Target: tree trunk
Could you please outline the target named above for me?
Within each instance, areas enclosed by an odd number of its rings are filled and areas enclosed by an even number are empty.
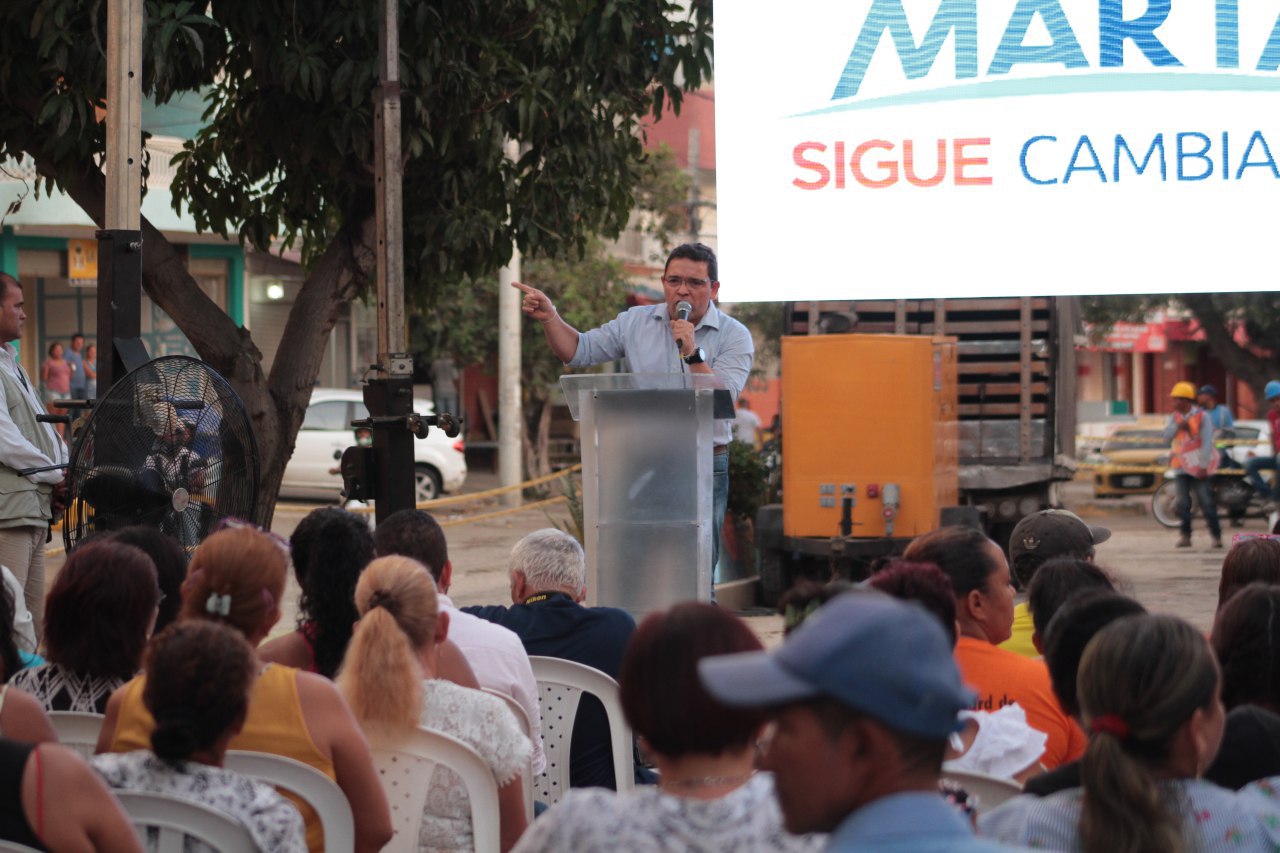
[[[529,477],[540,477],[551,473],[549,454],[549,439],[551,422],[552,406],[549,399],[544,399],[542,403],[538,419],[535,445],[536,449],[535,457],[536,465],[529,470]]]
[[[270,522],[286,463],[291,457],[331,332],[376,267],[376,256],[372,249],[375,239],[375,220],[371,212],[347,220],[351,225],[340,230],[308,275],[290,312],[282,339],[266,382],[253,387],[276,412],[274,446],[269,454],[259,447],[263,463],[260,473],[260,504],[270,507],[270,513],[259,512],[264,525]],[[403,475],[411,478],[414,472],[408,468]]]
[[[549,438],[552,408],[549,398],[540,398],[527,393],[524,403],[526,419],[522,443],[524,448],[526,476],[533,479],[550,473],[549,450]]]
[[[1263,390],[1266,383],[1275,377],[1277,367],[1275,357],[1259,355],[1236,342],[1232,325],[1233,319],[1221,310],[1211,294],[1184,294],[1177,298],[1196,316],[1210,348],[1221,361],[1228,372],[1243,380],[1248,384],[1259,401],[1263,399]]]
[[[525,472],[532,472],[536,469],[535,443],[532,437],[536,420],[537,403],[527,392],[527,387],[521,407],[525,421],[525,427],[522,431],[522,447],[524,459]]]
[[[285,464],[289,460],[332,329],[375,267],[373,208],[366,192],[308,276],[291,311],[269,377],[263,373],[261,353],[248,330],[239,326],[196,285],[182,257],[164,235],[143,218],[143,286],[148,296],[172,318],[207,364],[227,378],[245,404],[258,446],[259,478],[257,524],[270,526]],[[63,176],[62,188],[101,228],[105,211],[105,182],[102,174],[92,162],[86,162],[75,176]],[[42,173],[51,163],[38,146],[27,146]]]

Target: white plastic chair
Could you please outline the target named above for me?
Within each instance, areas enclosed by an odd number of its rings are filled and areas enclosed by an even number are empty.
[[[502,700],[513,713],[524,735],[531,741],[532,737],[531,724],[529,717],[523,706],[511,696],[493,688],[482,687],[481,690]],[[529,764],[521,774],[522,789],[524,793],[526,808],[526,818],[530,823],[534,818],[534,807],[532,757],[531,753]]]
[[[48,715],[58,736],[59,742],[73,749],[83,758],[89,759],[94,755],[104,716],[86,712],[58,711],[49,711]]]
[[[1023,793],[1022,786],[1011,780],[979,773],[949,770],[944,763],[942,774],[943,779],[954,783],[976,798],[973,810],[978,814],[982,814],[993,809],[1008,800]]]
[[[149,828],[158,830],[159,836],[156,853],[183,853],[185,836],[201,840],[222,853],[252,853],[258,849],[247,828],[228,815],[210,807],[188,800],[154,793],[114,790],[113,792],[136,828],[145,847]]]
[[[634,771],[631,729],[627,726],[621,707],[618,683],[605,673],[588,666],[558,658],[531,655],[529,659],[538,686],[542,720],[542,733],[548,768],[535,782],[535,797],[548,805],[558,802],[570,785],[570,754],[573,726],[583,691],[590,694],[601,702],[608,718],[617,792],[630,792],[634,786]]]
[[[354,850],[355,835],[352,810],[346,796],[334,781],[313,767],[285,756],[246,750],[228,750],[223,764],[226,768],[295,794],[312,807],[320,818],[323,830],[326,853],[349,853]]]
[[[474,749],[459,740],[441,733],[422,729],[367,722],[364,727],[374,762],[389,803],[394,831],[393,839],[383,848],[384,853],[410,853],[418,850],[419,835],[433,771],[437,765],[447,767],[461,778],[468,795],[475,853],[497,853],[500,849],[500,817],[497,782],[488,765]]]

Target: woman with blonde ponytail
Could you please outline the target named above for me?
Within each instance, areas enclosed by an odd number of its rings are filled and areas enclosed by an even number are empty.
[[[1090,740],[1081,762],[1081,786],[1044,797],[1020,796],[980,818],[981,833],[999,840],[1048,850],[1080,850],[1086,853],[1180,853],[1204,850],[1275,850],[1280,843],[1280,802],[1255,786],[1234,793],[1199,778],[1219,750],[1225,714],[1221,700],[1221,676],[1214,656],[1202,634],[1183,620],[1168,615],[1136,615],[1112,623],[1091,639],[1081,661],[1077,682],[1078,701]]]
[[[392,837],[390,811],[374,767],[366,739],[335,686],[327,678],[283,665],[262,662],[255,653],[254,677],[244,726],[227,748],[273,753],[301,761],[335,780],[352,805],[358,853],[380,850]],[[255,649],[281,618],[279,603],[284,592],[289,556],[285,541],[243,523],[213,533],[197,548],[182,587],[183,605],[178,618],[182,621],[206,620],[224,624],[238,631]],[[145,703],[147,676],[143,674],[117,689],[108,702],[97,752],[127,752],[150,748],[156,721]],[[292,796],[305,821],[308,847],[314,853],[324,850],[323,827],[314,809]]]
[[[448,614],[438,610],[434,581],[425,566],[407,557],[391,556],[373,560],[361,576],[354,596],[360,616],[336,682],[359,721],[421,727],[450,735],[473,747],[490,766],[498,783],[502,848],[509,851],[527,825],[519,773],[529,765],[532,747],[502,699],[439,678],[439,647],[448,634]],[[471,850],[473,846],[465,787],[456,775],[448,771],[433,776],[418,848],[426,850]]]

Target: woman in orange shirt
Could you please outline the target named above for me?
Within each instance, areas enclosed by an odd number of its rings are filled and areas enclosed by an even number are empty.
[[[1014,592],[1009,567],[1001,548],[980,531],[954,525],[935,530],[914,540],[904,552],[905,560],[935,564],[949,577],[955,597],[958,634],[954,654],[964,682],[979,694],[975,710],[995,711],[1014,702],[1021,706],[1031,727],[1045,733],[1048,738],[1041,762],[1049,770],[1083,755],[1086,743],[1082,730],[1062,709],[1053,692],[1045,663],[998,648],[1012,633]]]

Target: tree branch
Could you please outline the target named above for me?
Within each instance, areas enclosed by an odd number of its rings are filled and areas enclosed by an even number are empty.
[[[377,267],[374,253],[375,231],[371,194],[362,193],[342,227],[320,257],[307,277],[289,314],[282,340],[291,342],[288,347],[282,347],[277,354],[268,378],[269,391],[280,401],[300,390],[310,391],[321,362],[331,331]]]
[[[1231,319],[1218,305],[1212,294],[1184,294],[1177,297],[1196,317],[1211,348],[1229,372],[1246,381],[1256,392],[1260,392],[1270,378],[1274,367],[1270,360],[1257,355],[1236,341]]]
[[[142,266],[144,290],[177,324],[203,359],[229,378],[251,381],[252,377],[261,374],[261,354],[253,343],[248,331],[237,327],[223,308],[212,301],[195,283],[182,256],[162,233],[142,216],[143,251]],[[104,227],[106,199],[104,175],[91,159],[79,162],[68,172],[59,170],[42,146],[29,140],[26,148],[42,174],[59,174],[61,188],[100,228]]]

